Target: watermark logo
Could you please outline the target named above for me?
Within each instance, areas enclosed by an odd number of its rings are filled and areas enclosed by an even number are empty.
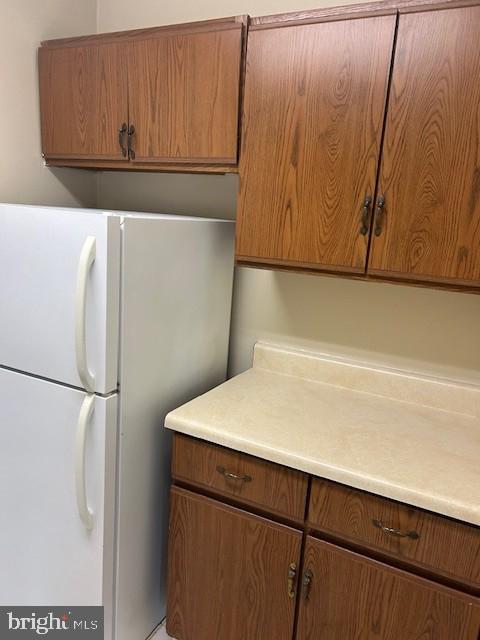
[[[103,607],[69,607],[65,608],[53,607],[0,607],[0,639],[9,638],[17,640],[37,639],[46,637],[55,640],[60,640],[64,638],[87,638],[91,640],[104,640],[104,614]]]

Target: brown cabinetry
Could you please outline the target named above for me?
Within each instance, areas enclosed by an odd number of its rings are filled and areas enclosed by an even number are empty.
[[[480,285],[480,5],[410,14],[400,16],[378,190],[379,197],[384,197],[385,205],[375,220],[369,272],[377,275]]]
[[[239,107],[243,48],[246,23],[245,18],[230,18],[204,22],[128,32],[44,42],[39,51],[40,96],[43,152],[48,163],[99,168],[121,168],[125,169],[226,171],[234,169],[237,162]]]
[[[478,528],[419,509],[329,481],[315,478],[312,483],[308,517],[309,526],[316,531],[384,553],[408,564],[413,564],[462,584],[468,584],[480,592],[480,534]]]
[[[169,534],[167,631],[178,640],[380,640],[478,640],[480,629],[480,529],[327,480],[312,478],[307,517],[299,518],[300,506],[305,507],[308,475],[242,453],[175,433],[172,469],[173,480]],[[234,476],[229,479],[215,470],[219,467]],[[242,491],[257,479],[257,490]],[[238,480],[248,476],[252,482]],[[230,504],[245,504],[245,509]],[[262,518],[258,513],[272,513]]]
[[[127,77],[124,72],[126,61],[126,49],[124,44],[104,44],[57,46],[53,43],[46,43],[39,51],[40,102],[42,133],[42,150],[47,159],[63,160],[80,159],[112,161],[126,164],[127,160],[119,143],[119,129],[128,122]]]
[[[249,31],[242,140],[236,252],[238,263],[348,274],[359,277],[477,289],[480,285],[480,160],[478,146],[480,131],[480,3],[436,2],[408,0],[253,19]]]
[[[299,566],[302,537],[301,532],[174,487],[171,493],[171,510],[169,536],[168,606],[167,633],[177,640],[251,640],[290,640],[292,636],[295,611],[296,570]]]
[[[257,507],[263,511],[283,516],[303,523],[305,514],[307,496],[308,476],[298,471],[290,469],[206,442],[175,434],[172,459],[172,475],[176,480],[197,486],[213,493],[232,499],[241,504]]]
[[[357,272],[365,272],[371,205],[374,195],[389,68],[395,28],[395,15],[379,17],[252,30],[249,35],[244,110],[244,131],[240,168],[241,180],[238,214],[237,255],[239,260]]]
[[[480,607],[477,599],[436,584],[320,540],[307,537],[304,560],[304,581],[296,640],[354,640],[359,639],[404,640],[477,640],[480,626]]]

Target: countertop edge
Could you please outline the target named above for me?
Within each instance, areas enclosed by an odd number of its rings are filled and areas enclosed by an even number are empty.
[[[248,440],[194,423],[182,420],[171,414],[167,414],[165,421],[165,428],[177,432],[194,437],[278,464],[315,476],[336,482],[383,497],[407,504],[475,526],[480,526],[480,506],[472,509],[461,503],[451,501],[441,496],[434,496],[406,487],[397,486],[367,475],[363,476],[351,470],[339,468],[317,460],[310,460],[297,456],[293,453],[271,448],[262,443]]]

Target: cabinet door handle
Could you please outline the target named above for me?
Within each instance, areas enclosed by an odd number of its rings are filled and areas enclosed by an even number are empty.
[[[288,574],[287,586],[288,590],[288,597],[292,600],[295,596],[295,586],[297,571],[297,567],[296,563],[292,563],[289,565]]]
[[[409,538],[413,540],[419,539],[420,535],[415,531],[403,532],[400,530],[390,527],[386,526],[382,521],[376,519],[372,519],[372,524],[377,528],[381,530],[386,534],[401,538]]]
[[[129,156],[133,161],[135,158],[135,151],[133,148],[133,139],[136,131],[134,125],[130,125],[128,129],[128,152]]]
[[[119,144],[121,148],[123,157],[126,157],[128,152],[126,147],[124,143],[125,143],[125,136],[127,133],[128,128],[126,123],[124,122],[118,132],[118,138]]]
[[[304,574],[302,582],[303,592],[303,597],[305,601],[308,601],[310,594],[311,586],[313,578],[313,572],[310,570],[306,570]]]
[[[360,231],[361,235],[365,236],[368,232],[369,224],[369,218],[370,206],[372,202],[372,196],[366,196],[362,208],[361,228]]]
[[[239,475],[234,473],[227,470],[222,466],[217,466],[216,471],[220,474],[229,479],[241,481],[247,483],[252,481],[252,477],[248,475]]]
[[[376,211],[376,215],[375,234],[377,237],[381,235],[382,231],[383,220],[385,212],[385,195],[380,195],[377,200]]]

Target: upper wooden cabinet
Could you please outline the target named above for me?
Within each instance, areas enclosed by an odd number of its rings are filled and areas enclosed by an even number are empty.
[[[378,215],[374,228],[372,252],[369,268],[370,273],[399,277],[480,285],[480,6],[468,7],[409,14],[400,16],[378,191],[385,200],[384,211]]]
[[[112,43],[83,46],[57,46],[48,44],[39,50],[40,104],[42,132],[42,150],[47,159],[100,159],[110,161],[127,161],[119,144],[119,130],[122,124],[128,122],[127,77],[125,73],[126,53],[125,45]]]
[[[235,164],[237,160],[237,136],[239,97],[241,45],[241,31],[239,23],[232,23],[228,29],[224,26],[212,31],[186,31],[138,41],[132,43],[128,61],[130,119],[136,128],[135,149],[135,162],[167,162],[173,159],[177,161],[208,163],[214,162]]]
[[[237,256],[238,263],[345,273],[367,278],[429,283],[474,290],[480,286],[480,2],[438,2],[401,0],[252,19],[248,44],[238,213]]]
[[[43,152],[48,164],[110,168],[130,168],[151,170],[172,169],[215,171],[235,170],[237,158],[239,110],[243,50],[246,21],[243,17],[128,32],[45,42],[39,51],[40,96]]]
[[[394,15],[286,27],[281,25],[249,31],[244,111],[244,125],[240,170],[241,178],[238,217],[237,254],[239,260],[357,272],[365,272],[371,206],[374,194],[389,71],[396,19]]]

